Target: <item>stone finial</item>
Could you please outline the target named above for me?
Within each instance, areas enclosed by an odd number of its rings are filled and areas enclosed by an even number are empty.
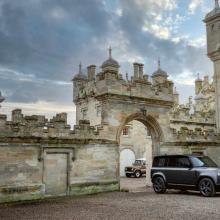
[[[108,50],[109,50],[109,59],[113,58],[112,57],[112,50],[111,45]]]
[[[161,67],[161,61],[159,56],[158,58],[158,69],[162,68]]]
[[[200,77],[200,73],[197,73],[197,77],[195,81],[198,82],[200,82],[201,81],[202,83],[202,79]]]
[[[189,96],[189,104],[191,107],[192,103],[192,96]]]
[[[126,71],[126,80],[129,81],[128,77],[128,73]]]
[[[80,61],[79,68],[79,74],[82,74],[82,65]]]

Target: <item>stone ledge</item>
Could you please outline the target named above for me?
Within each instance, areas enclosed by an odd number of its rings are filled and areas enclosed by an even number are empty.
[[[202,125],[211,126],[215,126],[215,123],[206,122],[192,121],[180,120],[176,119],[178,120],[172,119],[169,121],[172,123],[184,124],[197,125]]]
[[[0,135],[0,143],[5,143],[9,144],[13,143],[32,144],[117,144],[117,142],[112,140],[102,139],[96,138],[98,139],[90,139],[86,137],[80,139],[78,138],[70,138],[72,137],[67,138],[63,137],[64,138],[58,137],[51,137],[47,138],[39,137],[27,137],[23,136],[13,137],[1,137]]]

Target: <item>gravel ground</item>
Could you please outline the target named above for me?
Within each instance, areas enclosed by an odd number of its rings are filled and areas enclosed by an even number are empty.
[[[151,188],[145,188],[145,192],[132,192],[128,193],[124,192],[119,192],[105,193],[94,195],[79,197],[53,199],[36,202],[5,205],[0,205],[0,220],[94,220],[98,219],[103,220],[107,219],[118,220],[120,219],[125,220],[154,220],[158,219],[169,220],[175,219],[176,220],[220,220],[220,194],[212,198],[205,198],[200,196],[199,193],[187,192],[183,194],[178,191],[170,191],[166,194],[160,195],[154,193]]]
[[[132,178],[122,177],[120,180],[120,187],[121,191],[138,192],[145,192],[146,190],[146,179],[145,177],[139,178]]]

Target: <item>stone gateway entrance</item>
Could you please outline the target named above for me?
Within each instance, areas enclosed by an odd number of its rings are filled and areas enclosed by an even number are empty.
[[[44,163],[45,169],[45,191],[46,195],[67,195],[68,174],[67,169],[67,164],[68,154],[66,153],[47,153],[45,159],[45,165]]]
[[[157,70],[151,75],[146,74],[143,63],[133,63],[133,74],[126,74],[122,75],[119,64],[112,56],[111,47],[109,51],[109,57],[102,63],[100,72],[96,72],[96,65],[88,65],[87,74],[83,73],[82,64],[79,65],[79,72],[73,77],[73,98],[76,108],[76,123],[73,130],[67,123],[67,113],[59,113],[50,120],[43,116],[25,116],[19,108],[12,111],[11,121],[7,121],[7,115],[0,114],[0,177],[0,202],[37,199],[45,196],[78,195],[109,191],[120,190],[120,137],[125,126],[133,121],[137,121],[143,124],[147,130],[152,140],[151,152],[152,156],[167,154],[184,154],[201,153],[210,157],[220,166],[220,56],[220,31],[219,27],[220,11],[219,5],[216,0],[216,7],[206,16],[205,21],[207,26],[208,48],[208,55],[214,63],[215,79],[212,83],[206,76],[203,81],[199,77],[195,81],[195,96],[194,104],[191,97],[186,104],[179,104],[179,95],[174,87],[174,83],[170,80],[167,72],[163,70],[159,60]],[[4,100],[0,95],[0,103]]]
[[[146,115],[142,113],[136,113],[130,115],[126,118],[124,120],[121,124],[118,129],[117,136],[117,141],[119,144],[119,151],[121,151],[121,148],[131,145],[129,148],[136,152],[135,159],[139,159],[141,158],[146,160],[145,168],[145,174],[143,174],[141,178],[144,186],[151,186],[150,170],[151,168],[153,155],[157,155],[160,154],[160,144],[163,143],[163,134],[161,129],[156,119],[149,115]],[[124,172],[124,166],[121,159],[119,163],[120,171],[120,176],[122,177],[121,173]],[[128,186],[125,186],[123,178],[120,182],[121,190],[123,187],[128,188]],[[128,162],[127,166],[129,167],[133,166],[131,162],[129,163],[128,157],[123,159]],[[125,135],[127,131],[127,137]],[[140,172],[144,172],[142,167],[142,171]],[[134,182],[138,180],[133,180]],[[131,176],[134,177],[134,175]],[[134,186],[131,187],[134,188]],[[121,152],[120,156],[121,157]],[[132,184],[132,180],[131,183]]]

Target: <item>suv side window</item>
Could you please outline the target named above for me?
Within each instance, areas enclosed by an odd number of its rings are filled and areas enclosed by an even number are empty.
[[[168,160],[167,164],[168,162],[168,167],[177,167],[177,158],[175,157],[169,157]]]
[[[191,164],[190,163],[189,159],[186,157],[180,157],[179,159],[178,157],[177,163],[177,167],[185,168],[189,168]]]
[[[153,162],[153,167],[164,167],[165,165],[165,158],[163,157],[156,157]]]
[[[188,158],[186,157],[170,157],[168,160],[168,167],[173,167],[182,168],[186,168],[190,167],[190,162]]]

